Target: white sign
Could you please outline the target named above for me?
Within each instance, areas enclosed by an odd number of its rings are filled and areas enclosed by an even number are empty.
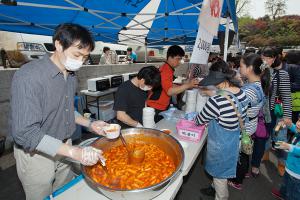
[[[203,64],[207,64],[207,62],[211,47],[214,35],[215,36],[217,36],[220,20],[223,4],[223,0],[204,0],[199,17],[199,25],[198,32],[190,62],[190,63]]]
[[[193,50],[193,52],[191,58],[190,63],[205,64],[207,64],[207,62],[211,47],[213,39],[214,36],[207,31],[200,25],[199,27],[197,36]]]
[[[222,11],[223,4],[223,0],[204,0],[203,4],[202,5],[201,12],[199,16],[199,24],[204,28],[211,34],[215,36],[217,36],[219,24],[220,22],[220,18]]]

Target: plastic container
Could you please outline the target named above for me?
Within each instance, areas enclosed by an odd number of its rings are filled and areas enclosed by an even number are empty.
[[[99,119],[104,121],[108,121],[116,117],[116,113],[113,109],[113,107],[114,101],[99,101]],[[96,114],[96,118],[98,119],[98,115],[96,103],[92,103],[93,106],[89,106],[89,108],[91,112]]]
[[[201,139],[205,130],[206,126],[196,126],[194,122],[182,119],[178,121],[177,125],[176,123],[177,134],[178,134],[180,139],[188,141],[197,142],[199,142]]]

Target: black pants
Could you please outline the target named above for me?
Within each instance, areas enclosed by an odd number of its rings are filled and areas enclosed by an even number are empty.
[[[253,140],[254,142],[252,158],[251,163],[252,166],[258,168],[260,167],[261,160],[264,154],[265,150],[266,143],[268,140],[268,138],[254,138]]]
[[[298,121],[298,117],[300,113],[300,111],[292,111],[292,119],[293,123],[296,123]]]
[[[156,123],[163,119],[164,118],[160,115],[159,114],[159,113],[164,111],[155,109],[155,114],[154,119],[155,123]]]
[[[248,172],[249,168],[249,155],[245,154],[246,153],[241,152],[239,156],[239,158],[237,166],[236,174],[236,178],[230,179],[228,180],[238,184],[242,184],[246,174]]]

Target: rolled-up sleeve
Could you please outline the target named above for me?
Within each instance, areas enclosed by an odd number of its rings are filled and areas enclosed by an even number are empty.
[[[12,81],[11,94],[11,101],[12,123],[12,135],[14,140],[17,144],[22,146],[25,150],[30,151],[35,150],[37,146],[40,142],[46,133],[41,130],[42,116],[42,112],[41,103],[40,99],[42,95],[42,90],[36,82],[26,77],[30,77],[23,74],[20,77],[17,71]]]

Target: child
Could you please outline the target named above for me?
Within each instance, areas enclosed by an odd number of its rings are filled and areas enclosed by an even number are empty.
[[[287,142],[282,142],[280,141],[276,142],[276,148],[288,151],[288,156],[286,161],[286,165],[285,172],[283,179],[283,182],[279,191],[275,189],[272,190],[272,194],[279,199],[292,200],[299,200],[300,198],[300,116],[299,114],[297,123],[295,124],[292,123],[292,120],[288,119],[283,120],[280,125],[287,125],[290,130],[294,133],[295,133],[295,137],[293,139],[291,144],[285,143]]]

